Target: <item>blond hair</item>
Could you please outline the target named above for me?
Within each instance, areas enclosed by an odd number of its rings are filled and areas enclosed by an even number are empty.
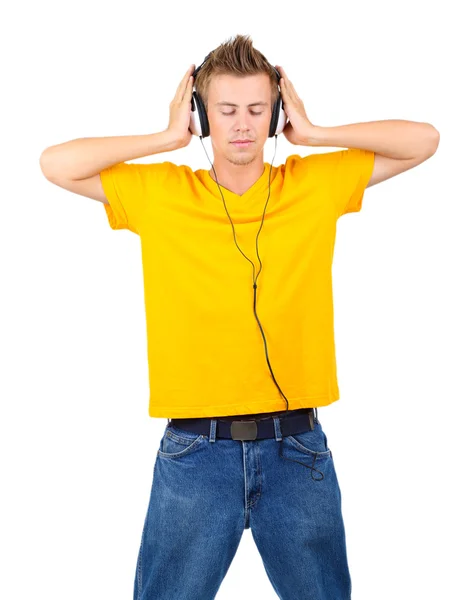
[[[213,75],[230,74],[242,77],[262,73],[269,74],[271,89],[271,107],[276,102],[279,94],[278,85],[278,79],[274,68],[262,53],[253,47],[253,42],[250,36],[238,35],[233,38],[230,38],[211,52],[209,56],[197,74],[194,84],[196,90],[201,97],[207,110],[208,106],[208,94],[210,82]]]

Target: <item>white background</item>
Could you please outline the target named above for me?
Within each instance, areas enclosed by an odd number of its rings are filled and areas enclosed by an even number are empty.
[[[318,411],[333,455],[341,489],[354,600],[472,599],[472,506],[473,304],[472,90],[473,40],[465,3],[395,2],[204,3],[104,2],[61,3],[46,0],[3,10],[2,56],[1,233],[1,415],[0,448],[2,478],[0,596],[12,600],[41,597],[50,600],[131,600],[141,533],[147,507],[156,452],[167,420],[148,417],[148,382],[144,304],[139,236],[109,229],[103,204],[56,187],[43,177],[38,160],[45,147],[77,138],[155,133],[167,128],[170,102],[187,68],[234,34],[248,34],[270,62],[284,66],[314,125],[331,126],[382,119],[404,119],[432,123],[442,135],[437,154],[418,167],[366,190],[361,212],[345,215],[339,220],[333,269],[335,321],[340,400]],[[248,529],[216,598],[276,598]],[[168,160],[198,168],[211,167],[198,137],[185,149],[137,160],[142,163]],[[280,135],[274,165],[279,165],[291,154],[307,155],[322,148],[295,147]],[[267,141],[264,159],[273,161],[274,139]],[[210,139],[203,141],[212,158]]]

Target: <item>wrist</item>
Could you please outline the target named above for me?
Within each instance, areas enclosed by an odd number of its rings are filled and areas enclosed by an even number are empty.
[[[185,145],[183,139],[179,136],[177,132],[171,129],[164,129],[166,130],[154,135],[160,140],[159,144],[167,146],[167,151],[177,150]]]
[[[307,135],[307,145],[312,146],[323,146],[328,145],[328,139],[327,128],[319,126],[313,126],[309,131]]]

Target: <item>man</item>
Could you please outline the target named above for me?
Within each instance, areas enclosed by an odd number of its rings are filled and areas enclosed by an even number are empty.
[[[213,600],[234,556],[245,528],[250,528],[273,588],[282,600],[349,600],[351,593],[340,492],[333,457],[316,410],[339,399],[334,343],[331,268],[337,219],[345,213],[360,211],[365,188],[413,168],[435,154],[440,135],[431,124],[392,120],[325,128],[310,122],[301,99],[281,66],[277,73],[246,36],[238,36],[209,54],[199,71],[191,64],[171,101],[169,126],[165,131],[149,135],[75,140],[46,149],[40,160],[44,175],[52,182],[71,191],[103,202],[111,229],[128,229],[140,235],[144,277],[150,386],[149,416],[169,419],[156,458],[151,495],[139,549],[134,588],[134,600]],[[207,116],[215,161],[210,171],[167,162],[125,164],[130,160],[187,146],[194,131],[191,107],[194,84]],[[344,147],[342,151],[290,156],[275,169],[263,160],[263,147],[271,132],[280,92],[287,121],[282,133],[295,145]]]

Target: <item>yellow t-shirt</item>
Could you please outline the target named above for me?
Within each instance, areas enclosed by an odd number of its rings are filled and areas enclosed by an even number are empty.
[[[127,229],[140,235],[144,284],[150,395],[149,416],[165,418],[210,417],[287,410],[286,402],[273,381],[266,357],[264,340],[254,313],[254,279],[262,268],[257,280],[256,311],[265,335],[269,361],[276,380],[289,402],[289,409],[324,406],[339,399],[334,338],[331,272],[337,220],[342,214],[360,211],[364,192],[373,170],[374,152],[357,149],[306,155],[290,155],[284,164],[272,168],[265,162],[263,175],[243,194],[238,195],[221,186],[228,212],[233,222],[237,243],[255,266],[244,257],[235,244],[233,230],[217,185],[206,168],[194,171],[188,166],[167,162],[144,164],[123,162],[102,170],[100,176],[109,205],[104,205],[111,229]],[[268,195],[269,174],[271,179],[270,194],[256,252],[256,239]]]

